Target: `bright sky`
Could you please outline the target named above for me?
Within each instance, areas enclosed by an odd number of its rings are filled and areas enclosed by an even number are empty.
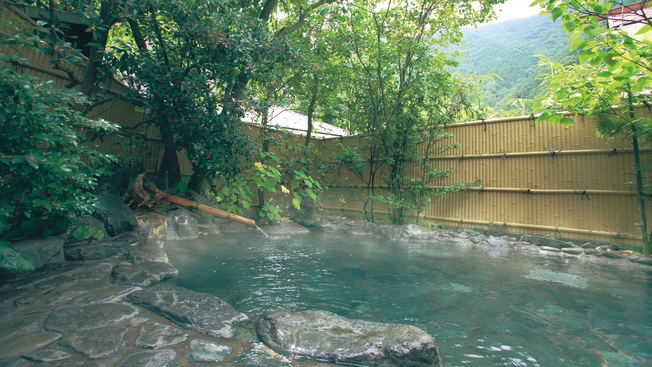
[[[498,19],[490,23],[498,23],[510,19],[514,19],[528,17],[534,15],[538,15],[540,11],[539,7],[528,7],[534,0],[508,0],[504,4],[496,6],[496,10]]]

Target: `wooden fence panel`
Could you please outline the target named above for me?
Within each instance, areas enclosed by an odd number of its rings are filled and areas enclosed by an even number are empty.
[[[459,143],[460,147],[429,156],[432,163],[444,169],[454,167],[456,172],[438,185],[449,185],[467,181],[476,183],[469,190],[432,198],[431,205],[424,213],[427,220],[451,225],[493,227],[523,233],[534,233],[568,237],[580,240],[611,240],[640,245],[639,215],[634,176],[634,158],[630,140],[617,139],[609,140],[596,137],[592,118],[584,116],[572,116],[575,123],[569,126],[536,123],[528,117],[481,121],[446,126],[444,131],[452,133],[455,137],[444,143]],[[348,202],[354,196],[344,194],[345,188],[337,188],[337,194],[346,198],[348,204],[325,202],[324,207],[347,211],[352,214],[362,214],[360,205]],[[344,174],[345,181],[361,190],[362,181],[350,174]],[[652,149],[644,147],[641,154],[643,162],[648,163],[652,158]],[[642,116],[650,117],[650,110],[643,107],[637,112]],[[411,175],[417,172],[410,168]],[[652,209],[648,202],[648,211]]]

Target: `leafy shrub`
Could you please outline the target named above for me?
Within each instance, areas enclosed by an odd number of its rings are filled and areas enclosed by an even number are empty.
[[[97,206],[97,200],[92,192],[100,175],[109,174],[108,164],[114,160],[113,156],[92,149],[89,137],[99,137],[118,128],[105,120],[90,120],[77,111],[88,101],[82,94],[74,90],[56,88],[53,82],[18,73],[7,66],[1,65],[0,70],[0,240],[6,241],[20,237],[44,237],[66,230],[69,218],[94,211]],[[3,52],[7,47],[24,49],[38,43],[23,33],[15,33],[8,36],[0,35],[0,63],[7,64],[27,64],[27,60]],[[1,266],[15,267],[21,265],[16,261],[8,261],[14,255],[6,253],[10,247],[3,241],[4,259]]]

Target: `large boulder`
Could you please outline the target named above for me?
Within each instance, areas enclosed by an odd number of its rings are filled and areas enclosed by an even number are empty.
[[[138,224],[134,214],[122,199],[122,194],[127,190],[128,180],[124,171],[116,170],[112,176],[103,177],[98,181],[98,185],[95,191],[98,200],[99,208],[93,215],[104,223],[106,231],[109,236],[116,236],[122,233],[135,229]]]
[[[14,249],[19,252],[22,256],[26,257],[32,260],[35,270],[16,270],[0,268],[0,279],[12,278],[25,276],[40,271],[48,271],[56,269],[63,263],[64,257],[63,245],[65,240],[56,236],[43,239],[32,239],[19,241],[13,244]]]
[[[139,236],[131,234],[124,234],[115,238],[106,238],[100,242],[94,241],[87,243],[71,245],[65,249],[65,256],[68,261],[87,261],[107,259],[125,259],[131,251],[133,246],[135,246],[142,240]]]
[[[293,205],[289,209],[290,217],[293,221],[306,227],[315,227],[318,223],[317,214],[321,208],[321,204],[312,200],[306,199],[301,203],[300,209],[298,211]]]
[[[192,214],[187,211],[179,209],[168,213],[165,225],[167,229],[167,240],[192,239],[199,237],[199,222]]]
[[[237,311],[227,303],[219,298],[207,293],[199,293],[183,288],[166,285],[158,285],[129,294],[127,298],[130,302],[144,307],[169,319],[187,328],[212,337],[221,338],[232,338],[231,325],[247,320],[247,316]]]
[[[258,318],[256,330],[259,337],[265,344],[277,352],[295,359],[305,359],[323,362],[352,365],[394,367],[440,367],[442,363],[433,337],[416,327],[407,325],[378,323],[359,320],[352,320],[324,311],[305,311],[297,313],[277,312],[266,312]]]

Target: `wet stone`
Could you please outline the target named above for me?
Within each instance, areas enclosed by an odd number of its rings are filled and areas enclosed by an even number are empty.
[[[64,351],[54,350],[40,350],[27,353],[21,356],[31,361],[40,363],[45,362],[54,362],[64,360],[72,357],[71,354]]]
[[[225,338],[230,338],[232,335],[230,326],[239,322],[247,320],[247,316],[237,311],[227,303],[219,298],[207,293],[199,293],[183,288],[166,285],[158,285],[131,293],[127,298],[131,302],[149,309],[187,328],[212,337]]]
[[[213,341],[201,339],[195,339],[190,342],[189,350],[186,355],[188,362],[193,363],[199,363],[220,362],[227,358],[233,351],[231,347],[217,343]]]
[[[45,319],[44,326],[46,330],[67,332],[83,330],[90,330],[118,324],[135,316],[138,314],[138,310],[130,305],[122,304],[98,304],[79,307],[69,307],[54,311]]]
[[[107,282],[89,281],[84,281],[68,287],[57,287],[53,289],[51,288],[46,292],[38,294],[31,298],[29,302],[30,304],[39,303],[49,305],[54,305],[68,302],[75,298],[79,297],[80,295],[106,287],[107,287],[111,284]]]
[[[566,248],[562,248],[561,251],[566,254],[575,255],[580,255],[584,253],[584,249],[583,248],[573,247],[570,247]]]
[[[100,242],[93,242],[86,244],[75,245],[65,248],[65,256],[68,261],[85,261],[100,260],[112,258],[117,259],[125,259],[131,250],[132,246],[138,244],[139,240],[137,236],[130,234],[124,234],[117,238],[109,238]]]
[[[147,351],[131,355],[125,358],[115,365],[115,367],[173,367],[177,365],[177,355],[173,350],[163,349],[164,350]]]
[[[562,251],[558,248],[549,246],[539,246],[540,249],[546,251],[555,252],[559,252]]]
[[[0,324],[0,340],[4,340],[11,336],[20,332],[28,331],[36,331],[38,327],[39,316],[30,315],[26,317],[20,318],[16,318],[12,317],[1,323]]]
[[[262,350],[262,349],[254,347],[246,350],[237,357],[229,361],[229,366],[245,366],[258,367],[262,366],[269,367],[291,367],[291,364],[280,360]]]
[[[134,265],[125,263],[115,266],[112,271],[111,274],[117,283],[145,287],[160,283],[162,280],[178,276],[178,270],[170,265],[165,263],[157,262],[145,262],[137,265]]]
[[[85,293],[73,299],[68,303],[72,305],[86,305],[98,303],[102,303],[113,302],[122,298],[136,288],[130,287],[117,285],[113,285],[106,288],[104,288]]]
[[[46,287],[44,288],[40,288],[32,290],[18,298],[14,301],[14,305],[18,307],[32,305],[37,303],[41,301],[46,294],[54,290],[54,288],[50,287]]]
[[[136,340],[136,347],[155,349],[160,347],[174,345],[181,343],[187,340],[188,335],[181,330],[172,326],[155,323],[147,323],[141,327],[138,337]]]
[[[15,358],[0,358],[0,366],[7,367],[30,367],[35,365],[31,362],[23,358],[13,357]]]
[[[29,334],[0,344],[0,358],[13,357],[22,355],[36,350],[61,338],[61,334],[48,332]]]
[[[192,214],[184,210],[176,210],[169,213],[166,220],[165,225],[167,229],[167,234],[166,238],[169,240],[192,239],[199,237],[199,222]]]
[[[71,347],[77,352],[82,354],[91,359],[101,359],[114,357],[118,352],[128,329],[121,326],[109,327],[91,330],[74,332],[63,339],[62,344]]]
[[[258,319],[256,331],[260,339],[269,347],[279,353],[295,359],[308,359],[323,362],[368,366],[399,367],[405,366],[418,367],[438,367],[442,365],[434,339],[422,330],[410,325],[388,324],[348,319],[332,313],[323,311],[305,311],[297,313],[277,312],[266,312]]]
[[[266,226],[262,228],[265,233],[271,236],[291,235],[300,234],[304,234],[309,233],[309,230],[297,223],[290,221],[281,221],[283,222],[276,223],[272,225]]]
[[[19,252],[24,256],[32,260],[35,270],[12,270],[5,268],[0,268],[0,279],[7,278],[21,277],[38,272],[43,272],[53,270],[60,266],[63,262],[64,258],[63,253],[63,246],[64,242],[62,238],[55,236],[42,239],[31,239],[19,241],[13,244],[14,249]]]

